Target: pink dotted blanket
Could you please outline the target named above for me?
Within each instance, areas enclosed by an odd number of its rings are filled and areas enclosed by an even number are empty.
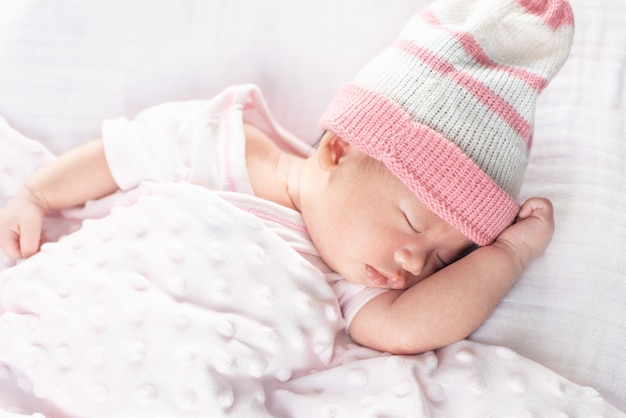
[[[0,276],[0,417],[268,417],[395,417],[622,416],[593,390],[579,386],[506,348],[463,341],[437,351],[413,356],[394,356],[357,346],[343,332],[343,322],[334,294],[322,275],[256,217],[233,206],[221,195],[190,184],[145,184],[133,192],[92,203],[82,211],[100,219],[85,219],[80,229],[52,243],[45,244],[40,253],[14,267],[5,263]],[[52,156],[39,145],[10,130],[6,123],[0,123],[4,129],[0,194],[6,200],[29,171]],[[72,228],[71,211],[49,219],[48,240]]]

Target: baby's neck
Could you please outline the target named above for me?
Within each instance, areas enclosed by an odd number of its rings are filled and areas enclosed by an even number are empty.
[[[280,149],[271,139],[256,127],[249,125],[244,125],[244,131],[246,138],[246,164],[253,191],[256,196],[299,211],[299,169],[303,159]]]
[[[284,185],[286,189],[287,195],[290,201],[290,208],[300,211],[299,186],[300,170],[304,160],[292,154],[287,153],[281,150],[276,170],[277,179],[281,180],[284,179]]]

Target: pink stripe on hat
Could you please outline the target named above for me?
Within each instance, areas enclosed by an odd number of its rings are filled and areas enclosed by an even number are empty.
[[[456,29],[442,25],[435,15],[431,10],[425,10],[419,14],[428,23],[440,29],[445,30],[461,44],[466,52],[481,66],[493,68],[495,70],[499,70],[507,72],[518,79],[526,83],[539,93],[543,91],[548,84],[548,80],[541,76],[525,69],[502,65],[500,65],[489,58],[483,49],[470,33],[456,30]]]
[[[518,3],[524,7],[528,12],[542,18],[546,24],[555,30],[564,25],[573,26],[574,22],[574,19],[572,11],[566,0],[556,1],[534,0],[518,0]]]
[[[536,96],[556,74],[567,58],[573,37],[573,18],[569,4],[564,0],[438,0],[408,22],[397,42],[362,69],[352,82],[343,87],[331,102],[321,119],[321,125],[383,163],[433,211],[479,245],[488,245],[515,220],[519,207],[516,201],[530,149]]]
[[[444,58],[433,53],[422,46],[406,40],[400,40],[394,45],[401,50],[428,65],[444,77],[451,78],[460,85],[466,88],[468,92],[508,123],[519,135],[530,148],[531,144],[532,126],[517,111],[513,106],[508,103],[505,99],[489,89],[487,85],[465,73],[456,69],[451,63],[447,62]]]

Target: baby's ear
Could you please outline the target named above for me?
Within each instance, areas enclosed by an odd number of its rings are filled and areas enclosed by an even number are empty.
[[[318,149],[318,160],[321,169],[327,171],[331,170],[337,166],[341,160],[346,154],[350,147],[350,144],[331,131],[327,131],[321,139]]]

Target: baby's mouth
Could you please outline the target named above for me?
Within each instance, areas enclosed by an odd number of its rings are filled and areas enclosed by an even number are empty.
[[[366,265],[366,272],[368,277],[372,282],[378,286],[383,287],[390,287],[392,282],[388,278],[373,267],[369,265]]]

